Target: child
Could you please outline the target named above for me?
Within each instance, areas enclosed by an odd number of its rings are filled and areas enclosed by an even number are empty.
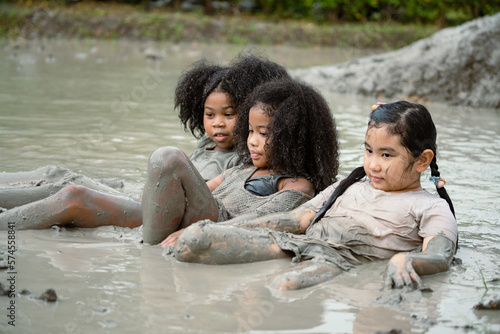
[[[218,175],[224,170],[239,164],[240,160],[233,148],[233,128],[237,119],[239,106],[258,84],[274,79],[289,78],[286,69],[276,63],[249,53],[236,57],[227,68],[201,61],[195,63],[191,69],[183,74],[179,80],[175,94],[175,108],[179,108],[179,117],[184,125],[197,139],[207,133],[191,156],[193,163],[206,181]],[[84,176],[56,166],[48,166],[32,172],[0,174],[0,181],[5,180],[5,185],[0,190],[0,206],[7,209],[18,208],[4,213],[0,210],[0,221],[17,221],[15,217],[20,215],[24,218],[17,228],[45,228],[57,224],[71,224],[82,227],[93,227],[103,225],[115,225],[129,227],[135,227],[142,224],[141,207],[140,203],[109,187]],[[22,180],[33,173],[38,178],[36,182],[28,183]],[[11,186],[18,183],[22,186]],[[20,182],[13,182],[14,178]]]
[[[221,173],[225,170],[240,163],[237,152],[233,150],[233,130],[238,114],[238,107],[257,85],[272,80],[290,78],[285,68],[275,63],[251,54],[242,54],[232,62],[230,67],[222,67],[203,61],[196,62],[191,69],[183,74],[179,81],[175,93],[175,108],[179,108],[179,117],[185,129],[190,131],[197,139],[203,137],[195,151],[191,154],[190,159],[205,180],[208,181]]]
[[[338,148],[335,126],[328,106],[322,96],[309,86],[292,80],[281,80],[263,84],[256,89],[242,107],[235,130],[236,146],[246,165],[230,169],[205,184],[196,174],[190,161],[177,149],[155,151],[151,156],[148,168],[148,176],[143,195],[143,236],[146,243],[155,244],[162,241],[174,232],[182,229],[197,221],[204,219],[219,221],[242,215],[262,215],[272,212],[288,211],[304,203],[318,191],[324,189],[335,178],[338,167]],[[170,240],[175,239],[180,232],[171,235]],[[161,161],[169,161],[169,164],[160,164]]]
[[[206,183],[185,154],[173,147],[164,147],[156,150],[150,157],[147,179],[141,203],[122,197],[105,194],[72,185],[48,199],[0,213],[3,229],[8,222],[13,222],[17,229],[47,228],[53,225],[71,224],[77,227],[94,227],[104,225],[131,227],[139,226],[144,221],[144,242],[155,244],[163,240],[171,233],[201,219],[224,220],[240,215],[250,213],[260,215],[292,209],[309,200],[316,191],[320,191],[333,181],[338,169],[338,146],[335,124],[328,106],[322,96],[309,86],[290,80],[265,83],[258,87],[240,109],[235,135],[238,150],[246,162],[245,166],[235,167]],[[244,138],[249,146],[247,151]],[[250,188],[254,194],[244,189]]]
[[[233,128],[237,118],[238,110],[244,99],[259,84],[271,80],[290,77],[285,68],[276,63],[249,53],[238,55],[227,68],[203,61],[193,64],[192,68],[181,75],[175,93],[175,108],[179,110],[179,117],[185,128],[190,130],[195,137],[199,138],[206,134],[190,157],[191,160],[204,179],[207,181],[218,175],[223,171],[240,163],[237,152],[233,150]],[[86,188],[118,195],[121,182],[113,179],[95,180],[58,166],[45,166],[29,172],[11,173],[0,173],[0,211],[44,199],[56,193],[69,184],[76,184]]]
[[[345,179],[332,185],[307,203],[288,213],[278,213],[255,219],[237,218],[222,224],[199,223],[191,226],[182,233],[173,246],[173,254],[179,261],[213,264],[252,262],[294,256],[294,261],[315,259],[320,261],[307,261],[270,278],[270,286],[277,289],[300,289],[332,279],[342,271],[362,262],[381,259],[390,259],[386,272],[386,286],[399,287],[415,284],[420,285],[419,275],[432,274],[448,270],[455,251],[458,232],[451,202],[441,182],[436,161],[436,130],[429,112],[422,105],[401,101],[381,105],[372,111],[365,138],[365,150],[363,167],[357,168]],[[441,199],[437,198],[421,188],[420,176],[429,166]],[[170,247],[175,240],[163,244]]]

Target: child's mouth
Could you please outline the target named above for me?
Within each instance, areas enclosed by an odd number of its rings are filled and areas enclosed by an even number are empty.
[[[225,141],[228,137],[228,135],[222,134],[216,134],[214,137],[215,140],[220,142]]]
[[[254,152],[250,152],[250,155],[252,159],[258,159],[261,155],[257,153]]]

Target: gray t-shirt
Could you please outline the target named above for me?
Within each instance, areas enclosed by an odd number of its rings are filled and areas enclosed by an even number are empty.
[[[200,173],[204,180],[207,181],[221,174],[225,170],[238,165],[241,163],[238,154],[234,151],[222,151],[214,150],[216,144],[208,137],[203,137],[200,141],[197,147],[191,155],[190,159],[193,164]]]

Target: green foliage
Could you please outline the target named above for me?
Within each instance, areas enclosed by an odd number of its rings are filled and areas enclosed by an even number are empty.
[[[290,18],[312,20],[319,22],[332,22],[343,21],[354,22],[377,21],[394,21],[404,23],[432,23],[442,26],[452,23],[457,24],[481,16],[494,14],[500,10],[500,2],[493,0],[365,0],[256,0],[256,10],[266,15],[281,18]]]
[[[496,0],[253,0],[253,14],[266,18],[307,20],[319,23],[350,22],[386,22],[434,24],[440,27],[459,24],[481,16],[494,14],[500,11],[500,1]],[[14,0],[0,0],[0,4],[5,3],[16,3],[22,6],[33,6],[42,4],[49,5],[62,5],[73,3],[118,3],[135,6],[138,10],[151,9],[156,0]],[[214,14],[218,12],[212,4],[215,4],[215,0],[197,0],[198,6],[192,7],[199,11],[203,10],[205,14]],[[168,6],[163,6],[161,10],[176,11],[180,10],[180,4],[188,0],[173,0],[168,2]],[[244,0],[218,0],[227,4],[227,8],[237,8]],[[225,14],[230,15],[239,11],[225,10]]]

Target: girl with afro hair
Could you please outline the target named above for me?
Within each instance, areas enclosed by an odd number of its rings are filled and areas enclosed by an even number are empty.
[[[193,64],[189,70],[184,72],[179,81],[175,91],[175,108],[179,110],[179,117],[186,131],[189,130],[196,138],[201,139],[195,151],[191,154],[190,159],[205,180],[207,181],[218,175],[223,171],[240,163],[238,155],[233,149],[233,129],[238,117],[238,111],[244,100],[258,84],[277,79],[289,78],[286,69],[276,63],[250,53],[244,53],[235,58],[227,68],[202,60]]]

